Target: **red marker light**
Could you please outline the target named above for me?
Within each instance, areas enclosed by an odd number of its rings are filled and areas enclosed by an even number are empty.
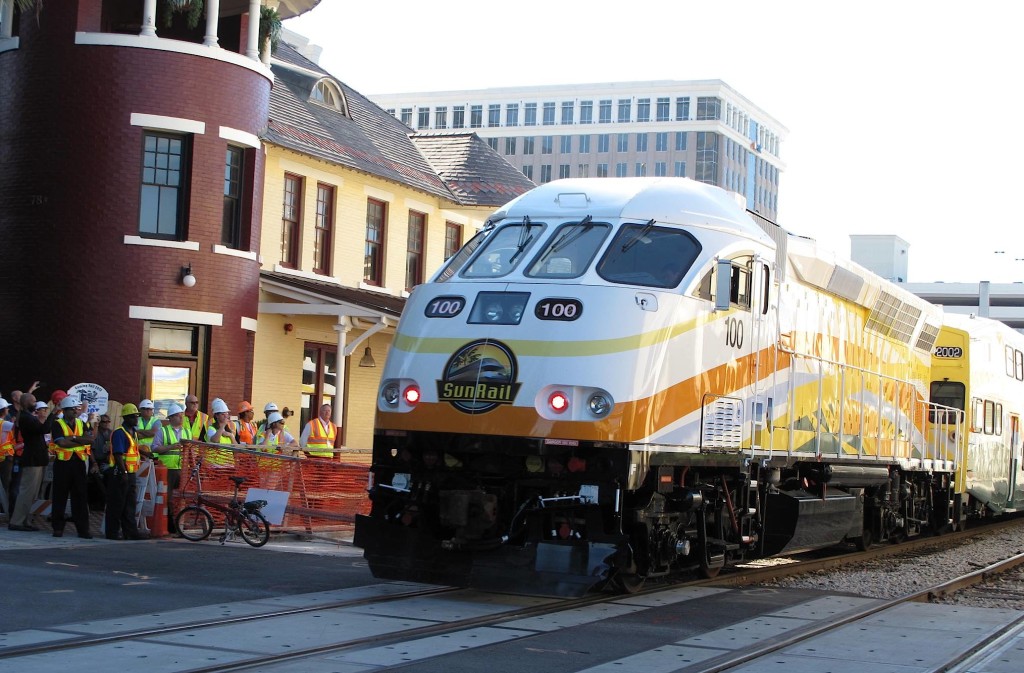
[[[559,391],[551,394],[549,398],[549,404],[552,410],[559,414],[563,412],[569,407],[569,401],[566,395]]]
[[[420,400],[420,392],[417,386],[412,385],[412,386],[407,387],[403,393],[403,396],[406,402],[411,405],[415,405]]]

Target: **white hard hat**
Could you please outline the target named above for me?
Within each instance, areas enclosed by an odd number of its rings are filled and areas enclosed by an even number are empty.
[[[284,420],[284,417],[279,412],[275,411],[268,416],[267,423],[269,426],[277,422]]]
[[[182,414],[184,410],[177,404],[173,404],[168,408],[167,413],[168,417],[178,414]]]
[[[0,410],[8,408],[10,405],[4,398],[0,397]]]
[[[138,409],[154,409],[155,407],[153,402],[149,399],[143,399],[138,405]]]
[[[80,405],[80,401],[78,397],[74,395],[69,395],[61,400],[60,405],[60,409],[66,409],[76,407]]]
[[[220,398],[215,398],[212,403],[212,410],[214,414],[221,413],[230,413],[228,405]]]
[[[278,406],[273,402],[268,402],[264,408],[264,413],[270,412],[274,412],[279,411]]]
[[[45,409],[49,408],[46,402],[38,401],[37,402],[34,408],[36,410]]]

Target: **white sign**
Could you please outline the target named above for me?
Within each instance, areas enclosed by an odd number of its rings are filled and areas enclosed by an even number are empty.
[[[245,501],[260,500],[266,500],[268,504],[260,511],[271,525],[280,525],[282,524],[289,495],[289,491],[282,491],[263,489],[249,488],[245,496]]]
[[[74,395],[78,397],[81,403],[87,407],[84,411],[87,413],[92,413],[103,414],[107,413],[109,396],[107,392],[104,388],[97,384],[89,383],[80,383],[73,386],[67,391],[69,395]]]

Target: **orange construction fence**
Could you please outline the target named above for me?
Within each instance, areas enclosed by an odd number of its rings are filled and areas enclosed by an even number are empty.
[[[249,489],[265,489],[276,493],[282,498],[288,494],[281,524],[272,523],[271,530],[310,534],[319,534],[351,530],[356,513],[368,513],[370,504],[367,495],[368,469],[366,465],[350,464],[331,459],[301,457],[263,452],[252,446],[185,442],[182,446],[182,463],[180,485],[170,499],[171,517],[195,496],[195,484],[189,478],[197,461],[202,458],[200,473],[204,498],[227,504],[235,488],[230,476],[243,476],[246,480],[239,490],[240,498],[245,499]]]

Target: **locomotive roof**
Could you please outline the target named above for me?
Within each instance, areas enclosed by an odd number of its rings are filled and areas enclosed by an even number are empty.
[[[618,218],[646,221],[653,218],[657,223],[694,226],[729,232],[759,241],[772,248],[776,244],[747,214],[727,191],[686,178],[666,178],[589,178],[556,180],[540,186],[506,204],[492,219],[517,218],[569,218],[590,215],[596,220]]]

